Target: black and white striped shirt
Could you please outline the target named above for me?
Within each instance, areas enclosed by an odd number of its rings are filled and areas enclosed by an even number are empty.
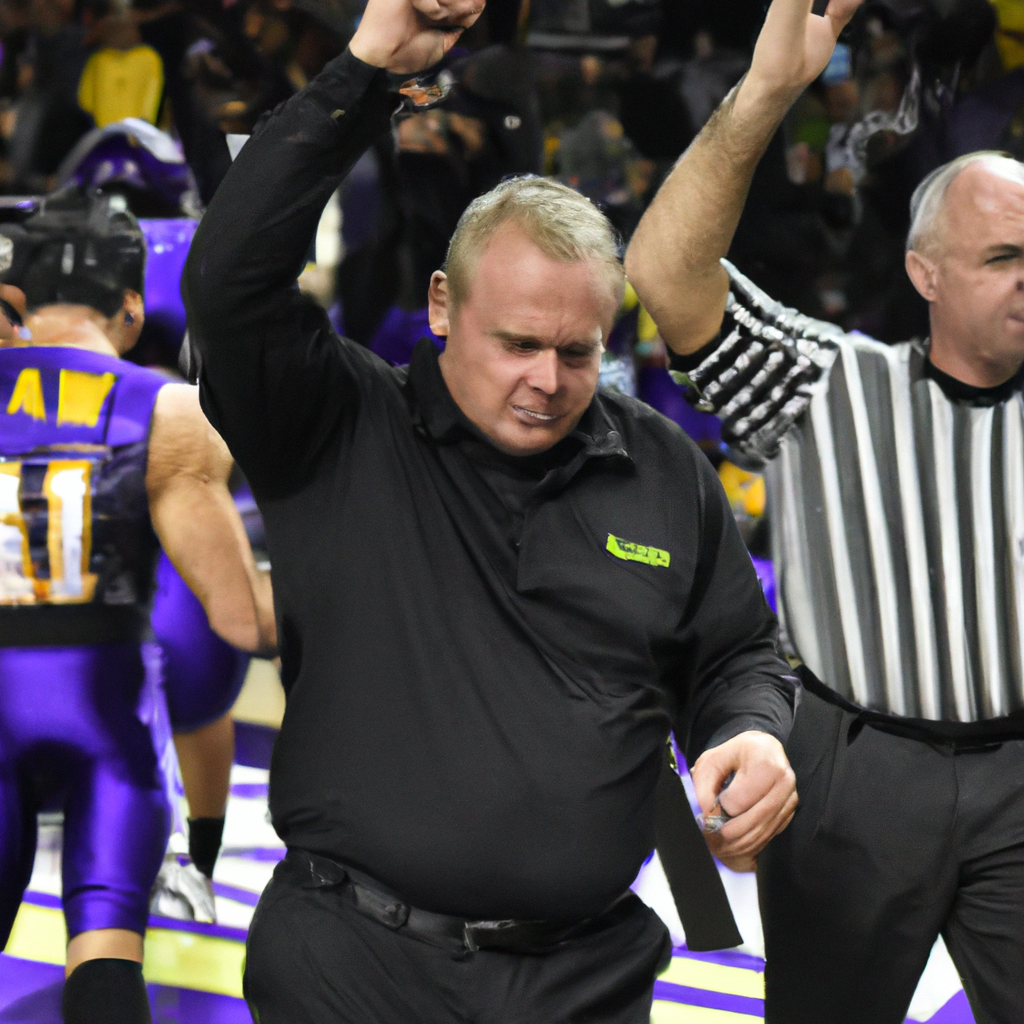
[[[1019,383],[972,394],[954,381],[940,386],[919,342],[889,346],[786,310],[726,263],[733,282],[720,341],[700,351],[677,376],[694,404],[721,417],[725,440],[751,468],[764,466],[769,490],[780,619],[792,652],[839,694],[867,708],[902,716],[959,722],[987,721],[1024,709],[1024,413]]]

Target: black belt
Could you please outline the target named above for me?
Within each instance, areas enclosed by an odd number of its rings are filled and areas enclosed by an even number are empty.
[[[535,954],[547,952],[567,940],[579,938],[610,926],[632,911],[627,901],[637,898],[627,890],[598,915],[570,923],[533,920],[474,921],[424,910],[409,905],[372,878],[321,855],[291,847],[285,859],[286,866],[297,873],[300,883],[307,888],[336,888],[363,914],[396,931],[400,930],[426,940],[455,941],[460,953],[490,950]]]
[[[75,646],[109,643],[139,643],[143,638],[147,620],[136,605],[109,605],[93,603],[26,606],[7,606],[0,608],[0,647]]]
[[[1024,739],[1024,712],[1019,711],[997,718],[971,722],[920,719],[898,716],[865,708],[845,698],[817,678],[806,666],[801,664],[794,669],[803,688],[828,703],[856,716],[848,737],[849,742],[853,741],[865,724],[889,734],[926,743],[934,748],[947,753],[966,753],[990,750],[1005,742]]]

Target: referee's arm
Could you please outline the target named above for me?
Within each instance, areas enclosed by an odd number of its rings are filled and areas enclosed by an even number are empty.
[[[758,38],[749,71],[719,106],[658,191],[634,233],[625,259],[626,273],[669,348],[681,356],[695,352],[718,332],[729,291],[729,276],[718,260],[727,254],[758,163],[793,102],[827,65],[839,35],[862,0],[832,0],[823,16],[811,14],[807,0],[773,0]]]

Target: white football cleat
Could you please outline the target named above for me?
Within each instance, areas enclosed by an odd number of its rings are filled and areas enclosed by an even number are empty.
[[[202,923],[216,923],[215,899],[212,882],[190,861],[182,865],[175,854],[167,854],[151,892],[150,910],[153,914],[181,920],[192,920]]]

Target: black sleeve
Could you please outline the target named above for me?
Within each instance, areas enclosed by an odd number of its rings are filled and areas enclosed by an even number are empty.
[[[346,51],[328,64],[312,83],[261,120],[218,189],[195,235],[182,280],[190,334],[201,355],[200,392],[204,411],[225,440],[254,489],[266,494],[292,491],[309,478],[333,433],[356,412],[363,378],[374,372],[374,363],[365,351],[337,337],[323,311],[304,300],[295,284],[326,202],[361,154],[387,127],[399,99],[389,92],[389,75],[363,63]]]
[[[709,461],[698,458],[701,511],[700,552],[684,628],[685,675],[689,684],[681,692],[689,694],[675,731],[691,765],[703,751],[747,730],[764,731],[785,743],[791,729],[798,687],[796,677],[777,649],[777,621],[767,603],[721,485]]]

